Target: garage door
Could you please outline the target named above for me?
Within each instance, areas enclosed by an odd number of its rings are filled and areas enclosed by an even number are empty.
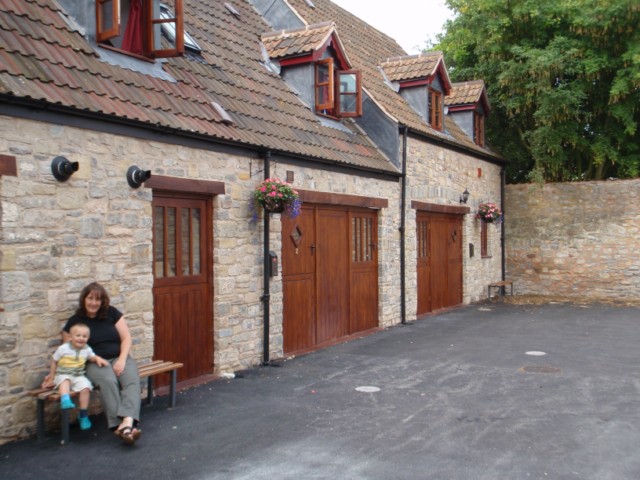
[[[336,206],[326,206],[305,204],[299,216],[294,219],[282,217],[282,261],[284,305],[283,322],[284,352],[290,353],[319,348],[341,338],[377,327],[378,319],[377,219],[376,211]]]

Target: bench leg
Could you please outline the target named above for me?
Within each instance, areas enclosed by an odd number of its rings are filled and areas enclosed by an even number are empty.
[[[70,409],[61,409],[61,445],[65,445],[69,443],[70,433],[69,434],[70,428],[69,415]]]
[[[38,442],[43,441],[45,436],[45,401],[39,398],[37,400],[37,438]]]
[[[153,404],[154,389],[153,384],[153,376],[149,376],[147,380],[147,391],[148,393],[146,402],[148,406]]]
[[[176,386],[177,374],[177,370],[173,369],[171,372],[170,396],[170,402],[171,408],[174,408],[176,404]]]

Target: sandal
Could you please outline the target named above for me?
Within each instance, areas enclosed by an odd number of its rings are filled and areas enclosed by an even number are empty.
[[[128,445],[132,445],[140,438],[142,431],[134,427],[127,426],[120,429],[115,430],[115,434],[122,439],[124,443]]]

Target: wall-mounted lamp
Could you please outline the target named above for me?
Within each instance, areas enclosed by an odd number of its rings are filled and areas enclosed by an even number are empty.
[[[466,204],[470,194],[468,190],[466,188],[465,190],[461,195],[459,201],[462,205],[462,203]]]
[[[134,165],[128,168],[126,176],[128,184],[133,188],[138,188],[147,180],[151,177],[151,170],[143,170],[138,167]]]
[[[71,175],[79,169],[79,162],[71,162],[66,158],[62,156],[57,156],[52,160],[51,167],[52,173],[55,178],[59,181],[63,182],[69,179]]]

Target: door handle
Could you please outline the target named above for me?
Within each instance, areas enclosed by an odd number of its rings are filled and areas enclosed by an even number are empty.
[[[316,248],[315,244],[311,244],[310,247],[311,251],[311,255],[313,256]]]

